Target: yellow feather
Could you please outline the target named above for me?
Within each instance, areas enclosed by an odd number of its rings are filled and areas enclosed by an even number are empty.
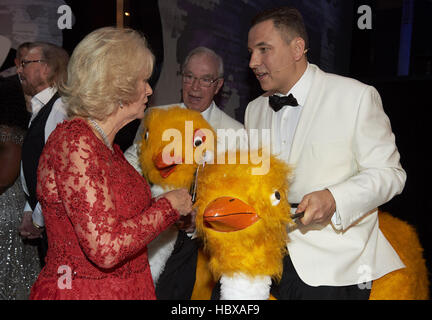
[[[143,174],[150,183],[159,185],[163,187],[168,186],[172,188],[185,188],[189,189],[193,181],[195,170],[197,166],[197,161],[202,160],[199,156],[201,150],[215,150],[216,142],[216,134],[210,125],[202,116],[199,112],[178,107],[172,107],[167,109],[157,108],[151,108],[147,111],[143,121],[143,134],[139,151],[139,159]],[[178,165],[173,173],[166,178],[162,177],[160,173],[155,166],[153,159],[156,155],[168,147],[177,147],[181,152],[183,163]],[[203,145],[198,148],[193,146],[193,133],[198,129],[210,130],[212,136],[207,138]],[[172,138],[168,141],[163,140],[164,133],[169,138],[170,132],[176,132],[180,133],[180,140]],[[186,125],[187,120],[192,122],[192,134],[187,132]],[[186,148],[192,152],[187,154]],[[193,159],[187,163],[188,159]]]
[[[168,177],[163,178],[155,166],[153,159],[159,153],[169,144],[174,142],[173,139],[169,141],[163,141],[163,135],[170,129],[177,129],[181,136],[181,142],[177,141],[177,147],[181,147],[182,153],[182,158],[186,161],[185,147],[187,143],[190,151],[197,154],[197,158],[192,160],[200,160],[198,156],[199,150],[193,146],[193,138],[186,135],[186,121],[193,121],[192,132],[198,129],[203,129],[210,130],[212,134],[208,136],[206,140],[200,148],[203,151],[207,150],[215,152],[216,146],[216,134],[210,125],[202,116],[199,112],[174,106],[167,109],[157,108],[151,108],[147,110],[143,122],[143,133],[141,140],[139,151],[139,159],[141,168],[144,176],[150,183],[158,185],[165,189],[190,188],[193,182],[197,165],[196,161],[188,164],[184,163],[177,165],[176,169]],[[192,299],[210,299],[212,289],[214,285],[208,266],[208,260],[200,248],[198,255],[198,261],[195,287],[193,292]]]
[[[405,222],[384,212],[379,212],[379,226],[384,235],[389,241],[407,268],[396,270],[374,281],[371,290],[370,300],[425,300],[429,299],[429,286],[428,273],[423,255],[423,249],[418,238],[418,236],[414,228]]]

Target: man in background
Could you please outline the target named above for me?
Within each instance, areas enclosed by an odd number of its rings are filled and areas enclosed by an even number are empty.
[[[183,103],[179,103],[161,106],[156,106],[162,108],[168,108],[174,106],[178,106],[198,111],[209,123],[215,130],[220,129],[232,129],[236,131],[244,128],[242,124],[229,116],[216,105],[214,98],[219,92],[223,85],[224,81],[223,77],[224,73],[223,59],[212,50],[205,47],[197,47],[188,54],[182,66],[182,93]],[[140,124],[133,145],[125,151],[125,157],[134,167],[138,171],[142,173],[139,165],[138,154],[138,144],[142,138],[142,127]],[[218,138],[218,143],[222,143],[221,139],[225,139],[225,149],[234,149],[242,143],[241,139],[247,139],[246,135],[240,135],[240,141],[223,137]]]
[[[224,145],[224,150],[235,149],[239,144],[247,145],[247,136],[242,124],[228,116],[215,104],[214,99],[224,84],[223,74],[224,70],[222,58],[212,50],[205,47],[199,47],[192,50],[186,58],[182,66],[182,93],[183,103],[161,106],[157,108],[168,108],[176,106],[198,111],[209,123],[215,129],[233,129],[238,135],[238,140],[227,136],[218,136],[218,146]],[[198,250],[199,246],[196,239],[192,239],[184,230],[180,230],[174,245],[174,248],[156,285],[156,294],[158,299],[190,299],[195,281],[195,274]],[[125,157],[135,168],[138,172],[142,173],[138,157],[139,143],[142,138],[143,125],[139,126],[133,145],[126,150]]]
[[[28,48],[28,52],[22,60],[18,70],[24,93],[31,97],[31,116],[29,128],[25,137],[22,150],[21,174],[22,184],[27,197],[27,202],[24,210],[23,219],[19,231],[23,238],[36,239],[41,237],[40,256],[42,265],[44,265],[44,258],[46,254],[46,233],[44,233],[44,220],[40,205],[37,200],[36,191],[38,162],[45,143],[49,136],[56,126],[66,118],[66,112],[57,91],[59,86],[67,77],[67,67],[69,56],[65,50],[53,44],[42,42],[34,42]]]

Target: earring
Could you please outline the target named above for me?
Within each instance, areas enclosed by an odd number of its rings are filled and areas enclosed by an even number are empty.
[[[123,104],[120,100],[119,105],[119,106],[122,110],[123,108]]]

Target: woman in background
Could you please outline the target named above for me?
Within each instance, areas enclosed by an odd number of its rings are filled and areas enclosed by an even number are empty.
[[[21,156],[21,149],[30,116],[26,108],[24,97],[20,82],[12,77],[0,79],[0,300],[21,300],[28,299],[31,287],[40,271],[40,266],[37,247],[31,240],[22,240],[18,231],[26,199],[19,179]]]
[[[191,197],[185,189],[171,191],[155,199],[151,199],[150,189],[147,183],[126,160],[118,145],[112,145],[116,133],[129,122],[143,117],[148,97],[153,92],[147,81],[152,73],[154,58],[144,38],[131,29],[119,29],[108,27],[93,31],[81,41],[72,54],[68,68],[68,81],[61,90],[70,119],[59,125],[49,138],[39,162],[37,191],[46,223],[48,250],[45,266],[31,292],[31,299],[155,299],[155,293],[147,257],[147,244],[181,216],[189,214],[192,208]]]

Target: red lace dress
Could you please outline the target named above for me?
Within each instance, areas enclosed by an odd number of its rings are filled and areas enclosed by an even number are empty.
[[[35,299],[155,299],[154,287],[148,262],[146,245],[165,229],[179,218],[179,214],[164,197],[156,201],[152,200],[149,186],[146,182],[125,159],[119,147],[115,144],[113,153],[95,135],[87,123],[80,118],[61,123],[48,139],[39,162],[37,195],[43,211],[48,239],[48,248],[46,264],[32,288],[30,298]]]

